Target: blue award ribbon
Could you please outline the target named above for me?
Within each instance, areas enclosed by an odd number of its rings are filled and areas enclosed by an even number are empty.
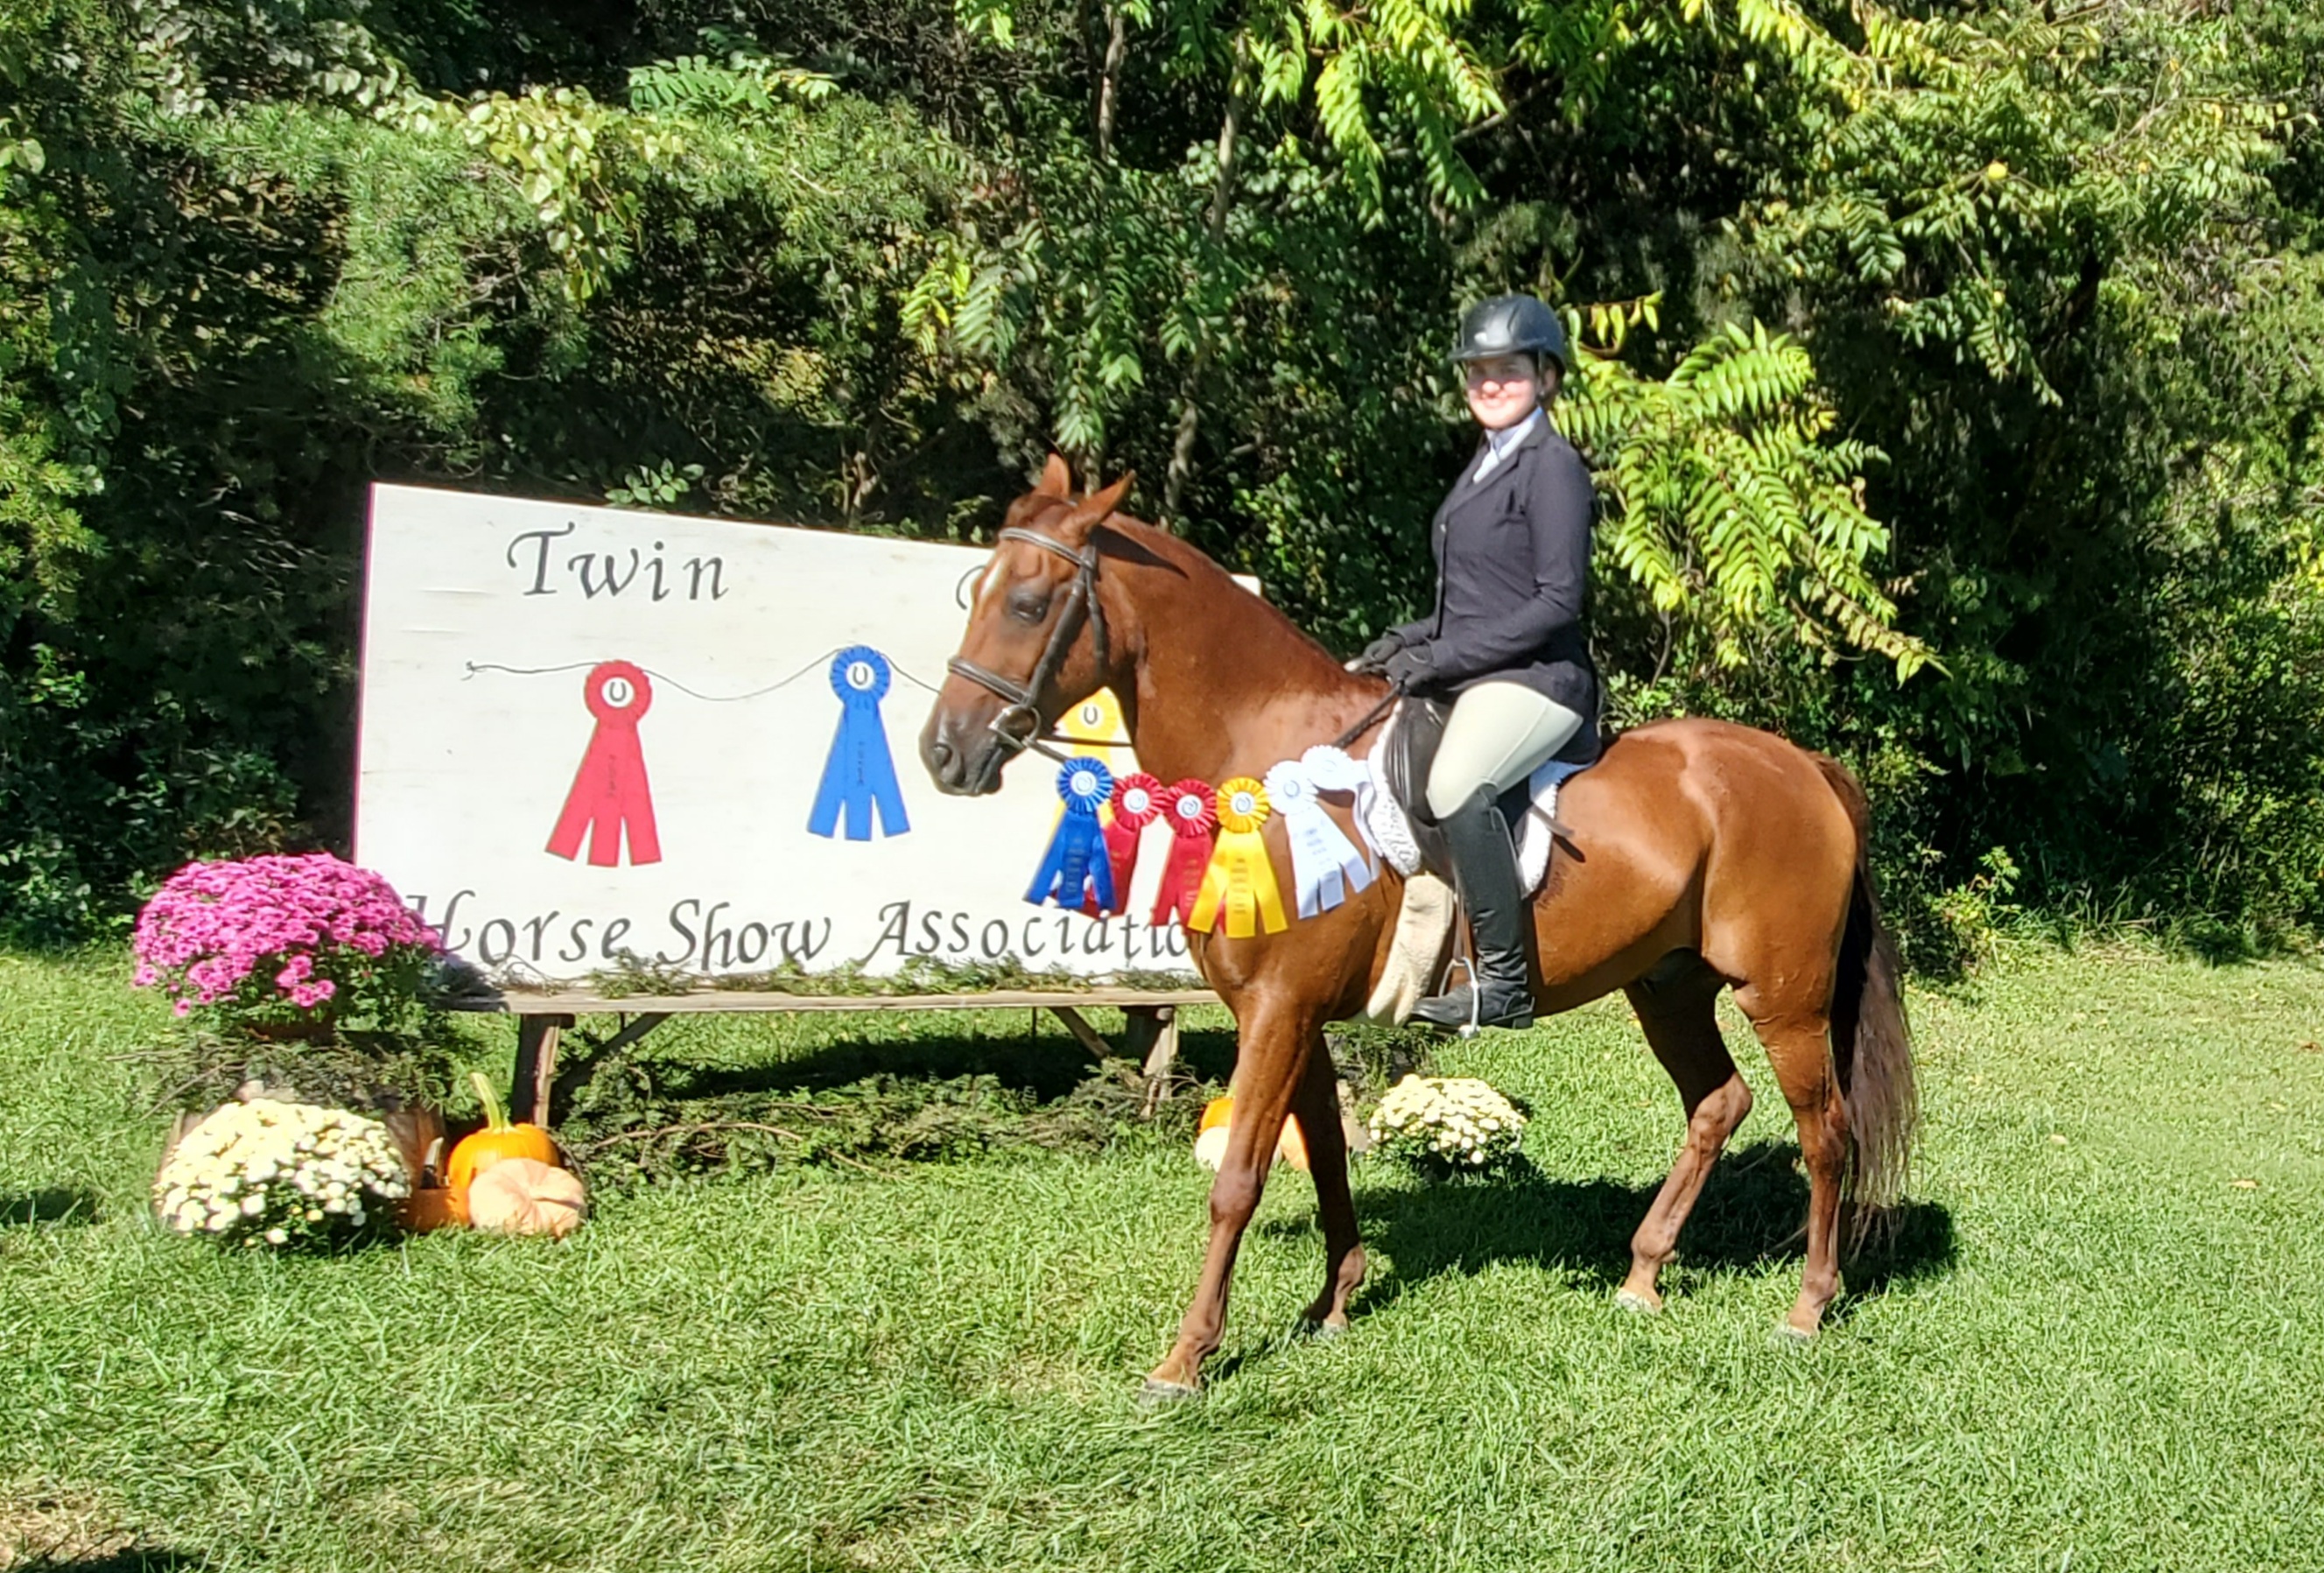
[[[1081,756],[1069,759],[1058,771],[1057,790],[1065,807],[1045,859],[1026,897],[1036,906],[1052,900],[1063,907],[1078,908],[1093,899],[1098,910],[1110,909],[1114,902],[1111,864],[1103,839],[1099,808],[1111,798],[1112,778],[1105,765],[1093,757]]]
[[[861,842],[872,839],[875,806],[885,836],[904,834],[909,827],[879,706],[891,682],[890,666],[883,656],[867,646],[845,648],[832,659],[829,680],[843,709],[808,822],[809,833],[831,838],[844,814],[845,839]]]

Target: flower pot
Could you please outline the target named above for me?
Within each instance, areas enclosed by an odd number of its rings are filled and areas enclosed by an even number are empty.
[[[447,1149],[446,1130],[440,1111],[429,1106],[420,1105],[381,1113],[378,1117],[399,1145],[412,1181],[415,1194],[438,1181]]]
[[[240,1023],[240,1032],[255,1041],[272,1044],[328,1044],[336,1039],[336,1022],[327,1016],[309,1019]]]
[[[415,1190],[400,1206],[400,1219],[403,1228],[410,1232],[426,1232],[447,1228],[466,1228],[469,1222],[465,1208],[447,1187],[428,1187]]]

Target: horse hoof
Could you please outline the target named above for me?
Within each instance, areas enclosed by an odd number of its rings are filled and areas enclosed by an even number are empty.
[[[1618,1309],[1636,1315],[1647,1316],[1658,1316],[1663,1311],[1662,1303],[1624,1288],[1617,1292],[1613,1302]]]
[[[1344,1318],[1339,1319],[1303,1317],[1301,1329],[1306,1338],[1320,1341],[1336,1340],[1347,1335],[1350,1327]]]
[[[1786,1320],[1777,1324],[1771,1333],[1771,1341],[1779,1347],[1799,1348],[1812,1345],[1818,1337],[1817,1329],[1803,1329]]]
[[[1173,1404],[1199,1396],[1200,1391],[1198,1387],[1169,1380],[1149,1376],[1143,1381],[1139,1396],[1141,1406],[1152,1408]]]

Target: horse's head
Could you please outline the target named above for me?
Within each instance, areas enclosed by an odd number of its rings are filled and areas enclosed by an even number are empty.
[[[1105,685],[1111,649],[1097,590],[1098,555],[1092,533],[1115,509],[1130,483],[1128,476],[1079,501],[1071,496],[1069,473],[1063,460],[1052,455],[1037,487],[1010,506],[990,564],[975,580],[967,630],[921,738],[920,757],[941,792],[977,796],[997,790],[1004,766],[1072,704]]]

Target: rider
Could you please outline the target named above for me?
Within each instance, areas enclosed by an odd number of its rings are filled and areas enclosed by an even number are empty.
[[[1556,313],[1531,295],[1503,295],[1475,305],[1462,318],[1455,360],[1465,364],[1467,403],[1483,432],[1476,455],[1434,516],[1431,539],[1439,575],[1434,612],[1380,635],[1351,667],[1382,674],[1405,693],[1454,700],[1425,788],[1428,811],[1444,828],[1475,943],[1474,1019],[1483,1026],[1526,1027],[1534,1017],[1524,937],[1530,909],[1498,798],[1553,757],[1583,764],[1595,757],[1599,685],[1582,621],[1592,538],[1593,491],[1583,460],[1547,419],[1567,366],[1567,336]],[[1415,1018],[1448,1026],[1472,1020],[1471,985],[1420,1003]]]

